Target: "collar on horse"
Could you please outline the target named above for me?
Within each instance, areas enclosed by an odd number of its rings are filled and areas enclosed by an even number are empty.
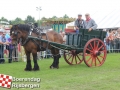
[[[20,38],[20,42],[21,46],[24,46],[29,40],[28,36],[31,36],[33,29],[34,28],[31,28],[28,34],[26,39],[24,40],[26,41],[22,41],[22,38]]]

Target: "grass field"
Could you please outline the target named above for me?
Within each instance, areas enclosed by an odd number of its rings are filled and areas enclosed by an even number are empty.
[[[79,65],[75,65],[71,66],[66,63],[62,57],[60,60],[60,68],[58,69],[49,69],[50,64],[52,63],[52,59],[40,60],[38,61],[41,69],[40,71],[34,71],[28,72],[24,71],[24,70],[26,63],[24,62],[14,62],[10,64],[7,63],[7,62],[4,64],[0,64],[0,74],[5,74],[10,75],[14,77],[21,78],[27,78],[25,77],[31,78],[33,77],[38,78],[36,77],[41,78],[40,87],[41,88],[34,88],[33,90],[120,90],[120,54],[108,54],[105,63],[100,67],[90,68],[88,67],[83,63]],[[20,90],[30,90],[32,89],[26,88],[20,88]],[[7,90],[9,89],[1,88],[0,86],[0,90]],[[13,90],[19,90],[15,88],[14,88],[10,88]]]

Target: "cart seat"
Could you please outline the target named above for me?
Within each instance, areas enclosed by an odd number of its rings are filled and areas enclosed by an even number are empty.
[[[70,29],[66,28],[65,31],[65,33],[76,33],[74,29]]]

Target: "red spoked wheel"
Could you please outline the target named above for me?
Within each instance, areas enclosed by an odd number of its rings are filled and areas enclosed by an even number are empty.
[[[88,67],[100,66],[104,63],[106,59],[107,53],[106,47],[103,41],[97,38],[95,38],[90,40],[86,43],[86,44],[84,48],[83,54],[83,58],[85,63]]]
[[[72,50],[70,51],[66,50],[65,52],[64,50],[64,58],[66,62],[70,65],[80,64],[83,60],[83,58],[82,54],[79,53],[78,55],[75,51],[76,50]]]

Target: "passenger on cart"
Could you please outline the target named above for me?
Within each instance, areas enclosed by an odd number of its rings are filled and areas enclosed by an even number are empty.
[[[79,33],[79,29],[84,28],[85,28],[84,24],[84,20],[82,18],[82,14],[78,14],[78,18],[76,20],[74,24],[76,32],[77,33]]]
[[[86,20],[84,21],[85,29],[88,29],[89,31],[94,30],[97,28],[97,25],[95,21],[91,18],[89,13],[85,14],[85,16]]]

